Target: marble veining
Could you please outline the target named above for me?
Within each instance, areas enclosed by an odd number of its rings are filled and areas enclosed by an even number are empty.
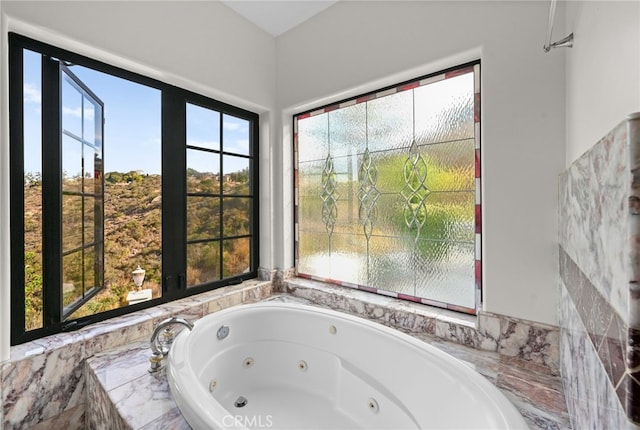
[[[83,371],[85,359],[101,352],[144,339],[147,343],[155,326],[162,320],[171,316],[180,316],[193,321],[207,314],[233,305],[261,300],[271,295],[272,287],[270,281],[249,280],[240,285],[230,286],[107,320],[70,333],[62,333],[12,347],[10,360],[0,366],[0,382],[2,409],[0,428],[7,430],[31,428],[37,425],[50,425],[57,427],[59,423],[67,423],[66,429],[83,428],[84,416],[91,417],[96,412],[86,406],[85,401],[88,391],[94,388],[86,379]],[[130,363],[121,365],[122,375],[126,377]]]
[[[65,333],[41,339],[11,348],[11,361],[2,364],[0,375],[2,382],[2,429],[12,429],[49,426],[73,429],[85,428],[84,422],[92,429],[163,428],[161,423],[171,423],[171,429],[188,428],[167,392],[166,378],[150,379],[148,373],[148,340],[154,327],[162,320],[170,316],[181,316],[191,320],[231,306],[263,300],[272,296],[274,290],[288,292],[287,300],[300,300],[366,317],[429,341],[463,359],[509,394],[536,428],[567,428],[568,417],[546,409],[551,404],[544,398],[557,390],[528,385],[514,369],[527,365],[539,375],[557,375],[557,329],[488,313],[475,317],[351,289],[290,277],[291,270],[270,275],[277,283],[254,280],[140,311],[87,327],[72,333]],[[540,398],[531,404],[531,389]],[[105,404],[104,408],[96,408],[94,402]]]
[[[173,401],[165,374],[149,375],[140,363],[149,359],[148,343],[143,342],[103,352],[87,360],[86,371],[93,374],[100,387],[88,391],[92,397],[88,401],[93,409],[102,410],[87,414],[97,420],[108,416],[115,409],[128,429],[190,429]],[[526,419],[532,430],[551,429],[570,429],[568,416],[564,401],[563,388],[558,378],[547,365],[533,363],[517,357],[507,357],[495,351],[482,351],[444,340],[424,331],[417,332],[411,329],[412,324],[406,324],[401,330],[433,345],[457,358],[483,375],[500,389],[516,406]],[[272,300],[315,304],[309,300],[287,294],[280,294],[267,299]],[[119,375],[127,362],[132,364],[125,377]],[[380,314],[369,316],[371,320],[382,321],[384,317]]]
[[[604,369],[596,351],[587,334],[578,312],[569,297],[566,288],[562,286],[561,309],[561,345],[563,358],[561,371],[567,405],[574,429],[620,429],[633,428],[627,419],[624,408],[618,399],[616,391]]]
[[[569,167],[559,178],[559,214],[560,236],[559,259],[561,299],[559,313],[561,328],[561,370],[569,407],[575,428],[638,428],[640,424],[640,360],[638,331],[640,319],[640,114],[632,114],[609,133]]]
[[[628,207],[631,179],[627,141],[628,134],[626,121],[623,121],[560,176],[560,244],[617,312],[627,320],[628,290],[630,268],[628,227],[630,217]]]
[[[7,363],[2,368],[2,382],[3,428],[12,428],[31,427],[47,419],[77,406],[84,401],[84,379],[82,373],[83,345],[79,343],[56,348],[46,352]]]
[[[426,333],[448,341],[458,343],[476,349],[498,352],[502,355],[518,358],[549,367],[554,372],[558,372],[559,356],[559,331],[556,327],[483,312],[477,318],[472,316],[383,296],[370,294],[362,291],[301,278],[285,279],[285,293],[308,300],[315,304],[369,318],[386,325],[407,330],[411,332]]]

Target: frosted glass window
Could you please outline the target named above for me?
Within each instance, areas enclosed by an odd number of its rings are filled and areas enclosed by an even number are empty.
[[[481,240],[479,75],[480,65],[476,62],[448,72],[430,76],[321,109],[297,115],[294,121],[294,145],[296,164],[296,267],[298,275],[474,314],[480,299],[481,273]]]

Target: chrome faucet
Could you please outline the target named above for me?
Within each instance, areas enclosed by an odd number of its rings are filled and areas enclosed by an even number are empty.
[[[182,324],[192,331],[194,325],[185,319],[176,317],[171,317],[159,323],[152,335],[150,341],[150,346],[152,353],[150,360],[151,365],[148,370],[151,374],[162,369],[164,356],[168,353],[176,333],[169,327],[174,324]]]

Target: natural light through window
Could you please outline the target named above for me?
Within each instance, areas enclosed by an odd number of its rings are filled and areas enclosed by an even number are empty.
[[[420,79],[296,116],[294,122],[296,161],[296,269],[300,275],[475,314],[480,292],[480,212],[479,64],[472,64],[430,77]]]
[[[258,115],[214,99],[88,58],[11,32],[10,37],[10,68],[11,214],[12,344],[17,344],[54,333],[73,330],[90,323],[256,277],[259,263],[257,198]]]

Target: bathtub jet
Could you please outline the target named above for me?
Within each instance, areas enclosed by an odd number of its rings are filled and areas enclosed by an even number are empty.
[[[178,335],[168,356],[167,373],[172,394],[185,419],[195,429],[238,429],[261,428],[288,429],[528,429],[526,423],[510,401],[485,378],[460,361],[428,344],[394,329],[357,317],[329,310],[298,304],[268,302],[233,307],[207,316],[195,322],[193,331],[186,330]],[[226,327],[224,337],[217,335],[221,327]]]

